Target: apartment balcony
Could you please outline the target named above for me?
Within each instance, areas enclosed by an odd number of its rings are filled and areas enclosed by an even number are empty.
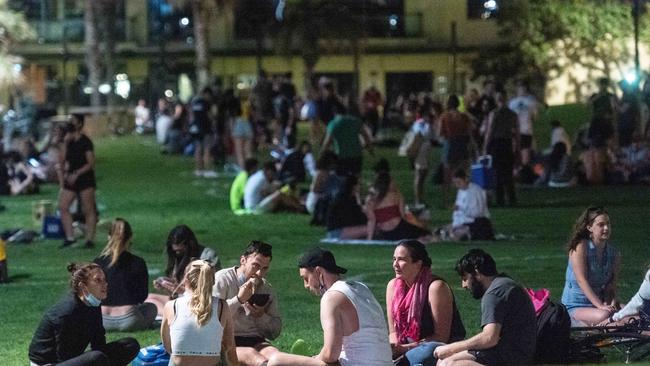
[[[29,20],[30,24],[37,34],[36,40],[40,44],[53,44],[66,42],[73,43],[80,43],[84,41],[85,31],[83,18],[73,18],[75,19],[57,20],[48,20],[44,21],[36,20]],[[125,22],[122,20],[117,20],[114,26],[116,41],[125,41]]]

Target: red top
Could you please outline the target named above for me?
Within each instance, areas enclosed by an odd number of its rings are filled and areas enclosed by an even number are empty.
[[[376,218],[376,222],[379,224],[389,221],[394,218],[398,218],[402,216],[398,205],[392,205],[385,207],[374,209],[374,213]]]

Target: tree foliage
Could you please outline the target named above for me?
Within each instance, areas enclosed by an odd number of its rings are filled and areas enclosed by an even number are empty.
[[[474,64],[475,75],[489,74],[515,76],[543,81],[564,71],[568,66],[579,65],[585,68],[609,76],[615,72],[624,73],[623,67],[633,61],[633,47],[632,42],[634,33],[631,1],[597,0],[548,0],[542,1],[520,0],[501,1],[498,23],[500,36],[505,42],[502,48],[483,51],[479,61]],[[642,12],[640,21],[641,37],[642,41],[647,41],[650,37],[647,12]]]
[[[18,83],[20,76],[14,70],[14,65],[20,63],[21,59],[17,56],[11,53],[14,44],[34,39],[35,33],[26,20],[23,14],[12,10],[8,5],[7,0],[0,0],[0,89],[4,89]]]

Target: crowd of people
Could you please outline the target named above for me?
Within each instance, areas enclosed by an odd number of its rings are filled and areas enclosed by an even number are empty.
[[[480,331],[471,337],[467,336],[458,304],[449,283],[435,274],[425,243],[412,239],[399,241],[394,250],[392,261],[394,276],[386,286],[386,309],[382,308],[371,289],[362,282],[344,279],[347,268],[339,266],[332,252],[318,247],[307,250],[298,261],[298,274],[305,288],[320,298],[320,321],[323,333],[323,348],[314,357],[284,352],[270,343],[282,333],[283,321],[276,292],[266,278],[273,260],[272,245],[253,239],[243,251],[236,266],[221,269],[215,251],[199,244],[191,230],[183,224],[171,230],[167,243],[169,262],[165,277],[154,280],[155,287],[166,295],[148,294],[148,271],[143,259],[129,252],[133,231],[125,219],[117,218],[113,223],[106,246],[94,262],[69,265],[71,291],[45,313],[28,350],[31,365],[127,365],[136,355],[140,345],[133,337],[106,343],[105,331],[129,332],[157,327],[159,323],[162,342],[174,365],[216,365],[224,358],[229,365],[344,365],[525,365],[534,363],[537,330],[536,312],[529,292],[507,275],[499,272],[493,257],[481,249],[472,249],[457,261],[455,268],[463,287],[481,302]],[[588,207],[577,219],[568,243],[568,262],[562,301],[575,326],[589,326],[622,324],[646,311],[650,305],[647,295],[650,272],[646,274],[639,290],[625,306],[616,295],[620,253],[610,242],[611,226],[608,211],[602,207]]]

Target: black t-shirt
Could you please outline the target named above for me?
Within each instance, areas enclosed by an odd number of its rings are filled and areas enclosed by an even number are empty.
[[[86,151],[93,151],[94,149],[92,141],[86,136],[82,134],[79,139],[68,142],[67,146],[65,159],[68,164],[68,172],[71,173],[79,169],[88,163],[86,156]]]
[[[364,225],[367,223],[367,217],[357,202],[352,198],[338,198],[330,204],[326,221],[326,226],[328,231],[332,230],[341,229],[345,227]]]
[[[536,320],[535,311],[528,295],[522,287],[508,277],[496,277],[486,291],[481,300],[481,328],[491,323],[497,323],[501,325],[500,339],[495,347],[502,361],[509,365],[523,365],[532,364],[536,342]]]
[[[193,100],[191,104],[192,116],[192,122],[190,128],[190,133],[194,135],[201,135],[206,134],[210,132],[211,125],[209,116],[210,104],[204,98],[198,97]]]
[[[100,265],[105,274],[108,285],[108,289],[107,298],[102,301],[102,305],[112,306],[131,305],[143,303],[148,295],[148,289],[149,279],[146,264],[143,259],[128,252],[123,252],[120,256],[118,260],[113,266],[109,267],[110,261],[110,257],[98,257],[93,261]]]
[[[29,349],[29,358],[32,362],[42,365],[52,363],[59,363],[81,355],[89,344],[93,350],[106,345],[105,330],[102,324],[102,316],[100,307],[91,307],[85,304],[73,293],[69,293],[45,313],[32,339]]]

